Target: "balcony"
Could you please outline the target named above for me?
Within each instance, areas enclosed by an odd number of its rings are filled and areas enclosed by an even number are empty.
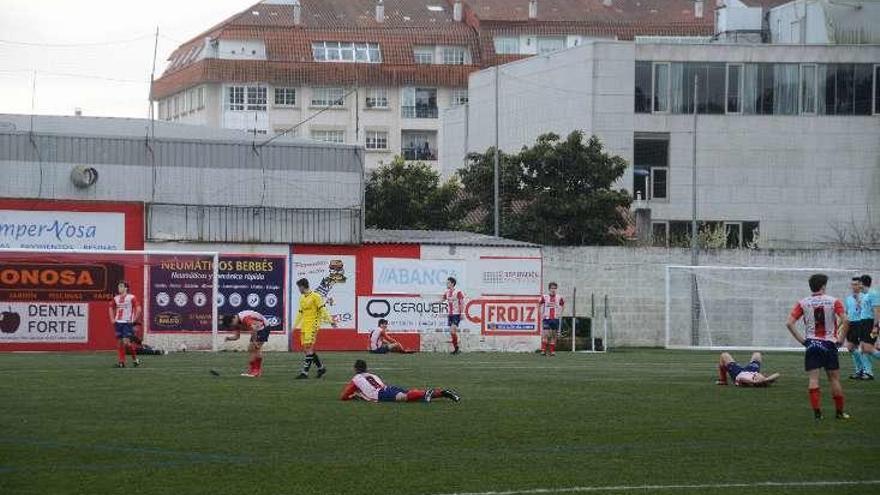
[[[401,136],[401,156],[408,161],[423,161],[428,162],[437,160],[438,152],[436,132],[416,131],[402,131]]]
[[[401,116],[404,118],[430,119],[434,119],[438,118],[438,108],[435,106],[418,105],[414,106],[401,106]]]
[[[428,147],[423,147],[421,148],[402,148],[401,153],[404,159],[408,161],[437,161],[437,151]]]

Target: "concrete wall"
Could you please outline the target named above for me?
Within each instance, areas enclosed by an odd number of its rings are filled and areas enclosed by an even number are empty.
[[[597,313],[601,312],[601,299],[608,294],[612,326],[611,346],[663,346],[665,337],[665,266],[670,265],[690,265],[690,251],[683,249],[604,247],[544,247],[544,279],[558,281],[562,294],[571,294],[572,288],[577,287],[578,316],[588,316],[590,309],[590,294],[596,294]],[[705,265],[802,268],[851,269],[870,274],[880,279],[880,251],[784,250],[718,250],[701,253],[700,264]],[[779,315],[781,327],[786,315]]]

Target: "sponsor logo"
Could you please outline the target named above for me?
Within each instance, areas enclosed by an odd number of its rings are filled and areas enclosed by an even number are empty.
[[[168,312],[163,312],[156,315],[155,320],[156,324],[160,326],[170,326],[172,327],[180,325],[182,321],[181,315],[176,313]]]
[[[518,335],[537,334],[540,330],[538,304],[532,300],[473,300],[468,303],[466,309],[466,316],[468,320],[482,325],[483,334]]]
[[[22,264],[11,265],[5,264],[0,266],[0,290],[66,291],[103,291],[107,286],[107,272],[105,267],[93,265]]]
[[[9,311],[3,311],[0,315],[0,332],[5,333],[15,333],[19,328],[21,321],[21,317],[19,313],[12,311],[12,308],[9,308]]]
[[[0,312],[0,342],[88,342],[88,304],[82,304],[14,303],[10,303],[6,311]]]

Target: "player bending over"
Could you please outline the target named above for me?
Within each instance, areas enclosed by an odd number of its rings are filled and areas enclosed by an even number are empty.
[[[821,397],[819,383],[820,369],[824,368],[830,382],[838,419],[850,419],[849,415],[844,412],[844,397],[841,383],[837,348],[843,344],[848,328],[848,324],[841,301],[825,294],[828,278],[825,274],[814,274],[808,279],[812,295],[796,303],[789,316],[786,325],[793,338],[806,347],[805,358],[805,366],[809,379],[808,389],[810,402],[816,419],[823,419],[820,405]],[[796,329],[796,323],[802,319],[805,332],[803,337]]]
[[[539,303],[539,309],[542,315],[542,329],[541,354],[546,356],[549,345],[550,356],[555,356],[555,348],[560,329],[560,320],[565,303],[564,299],[557,294],[558,285],[554,282],[548,283],[548,294],[543,295]]]
[[[778,379],[781,374],[777,373],[767,376],[760,372],[762,361],[762,356],[760,352],[753,352],[750,363],[744,367],[738,364],[728,352],[721,352],[718,368],[719,378],[716,382],[717,385],[728,385],[728,374],[733,381],[735,386],[767,387]]]
[[[246,310],[233,315],[223,315],[221,323],[222,329],[235,331],[235,336],[226,336],[225,341],[236,341],[240,339],[241,333],[250,333],[251,335],[248,346],[249,358],[249,367],[247,372],[242,372],[241,376],[253,378],[262,376],[262,346],[268,341],[269,331],[267,321],[263,315],[255,311]]]
[[[340,399],[344,401],[353,400],[364,400],[370,402],[412,402],[421,401],[428,402],[438,398],[447,398],[457,403],[461,400],[460,396],[452,390],[435,388],[427,390],[413,389],[407,389],[385,384],[380,377],[367,371],[367,363],[362,360],[357,360],[354,365],[355,375],[342,391]]]
[[[134,334],[134,323],[139,320],[141,313],[141,307],[136,297],[129,293],[129,284],[125,281],[120,281],[117,287],[118,293],[111,301],[109,308],[109,316],[115,330],[116,338],[118,342],[118,361],[115,367],[124,368],[126,359],[126,350],[129,352],[135,367],[140,365],[135,344],[131,341]]]
[[[309,288],[309,281],[303,277],[296,283],[301,294],[298,313],[295,321],[294,328],[301,328],[300,338],[304,356],[302,370],[296,379],[308,379],[310,369],[313,362],[317,367],[317,378],[321,378],[326,373],[326,369],[314,349],[321,323],[330,323],[334,329],[338,326],[332,319],[321,296]]]
[[[407,349],[401,344],[387,333],[388,323],[387,319],[379,319],[378,324],[379,328],[372,331],[370,335],[370,346],[369,353],[382,354],[393,352],[408,354],[416,352]]]

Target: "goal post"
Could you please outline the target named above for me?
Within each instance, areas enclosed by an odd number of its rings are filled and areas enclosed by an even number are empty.
[[[1,342],[15,342],[19,345],[62,345],[74,342],[84,349],[105,349],[114,346],[115,335],[109,312],[111,298],[116,294],[119,281],[125,280],[142,308],[141,316],[136,323],[136,333],[142,336],[145,344],[171,351],[182,349],[218,351],[221,345],[218,326],[219,276],[219,252],[144,250],[54,250],[2,248],[0,252],[0,307],[14,308],[20,319],[32,316],[35,323],[41,316],[45,320],[65,309],[79,315],[79,333],[75,336],[64,336],[68,341],[60,340],[58,335],[37,335],[26,328],[5,336]]]
[[[855,270],[820,268],[745,267],[729,266],[693,266],[667,265],[665,275],[665,348],[671,349],[718,350],[801,350],[786,329],[785,322],[792,308],[797,301],[810,294],[807,280],[813,273],[825,273],[829,278],[827,293],[842,299],[848,292],[850,279],[859,273]]]

